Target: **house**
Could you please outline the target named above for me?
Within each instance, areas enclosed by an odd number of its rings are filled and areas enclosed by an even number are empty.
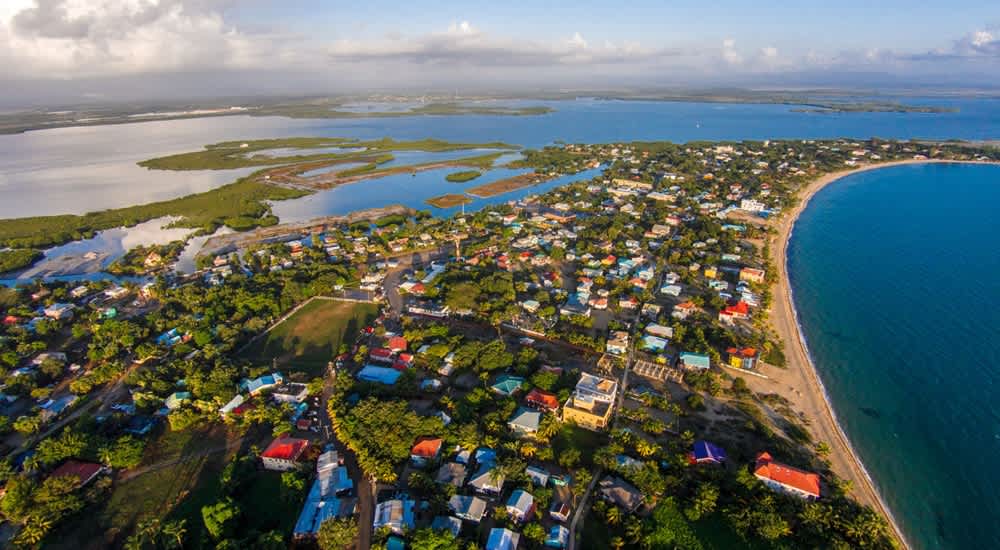
[[[456,539],[461,532],[462,522],[460,519],[450,516],[436,516],[431,524],[431,529],[437,531],[450,531]]]
[[[394,534],[401,535],[415,527],[414,516],[414,512],[415,502],[411,500],[394,499],[377,504],[374,516],[373,527],[376,531],[386,526]]]
[[[443,439],[435,437],[419,437],[411,449],[410,458],[411,464],[415,467],[422,468],[434,462],[439,458],[441,449],[443,445]]]
[[[220,415],[224,418],[244,403],[245,399],[241,394],[237,394],[228,402],[222,407],[219,410]]]
[[[519,544],[520,534],[505,528],[491,528],[486,545],[486,550],[516,550]]]
[[[241,383],[241,388],[252,395],[256,395],[264,391],[280,385],[284,383],[284,376],[279,372],[275,372],[268,375],[265,375],[253,380],[244,379]]]
[[[585,373],[583,372],[574,392],[564,405],[562,411],[562,421],[571,421],[583,427],[593,430],[598,430],[606,428],[610,419],[617,388],[617,382]]]
[[[382,384],[385,385],[394,385],[402,374],[399,370],[389,367],[385,367],[373,365],[366,365],[357,373],[357,378],[362,381]]]
[[[561,522],[565,522],[569,521],[572,512],[572,508],[567,500],[558,499],[554,499],[549,509],[549,514],[552,519]]]
[[[451,497],[448,504],[450,510],[456,517],[476,523],[480,522],[486,511],[486,500],[475,496],[456,495]]]
[[[399,352],[406,351],[408,343],[406,339],[402,337],[398,336],[391,336],[387,342],[386,347],[394,352]]]
[[[751,267],[745,267],[740,270],[740,280],[750,283],[764,283],[764,270]]]
[[[740,368],[748,370],[753,370],[757,365],[760,353],[754,347],[741,348],[743,349],[733,348],[727,348],[728,359],[727,364],[732,367],[736,368]]]
[[[616,476],[606,476],[599,481],[598,488],[600,497],[609,502],[618,506],[627,512],[633,512],[641,506],[643,501],[643,496],[639,490],[627,482]]]
[[[544,543],[545,547],[561,549],[566,547],[568,543],[570,533],[568,528],[560,525],[553,525],[548,534]]]
[[[820,495],[820,478],[818,474],[808,472],[783,464],[773,461],[772,456],[766,451],[758,454],[753,474],[766,485],[773,490],[806,499],[818,499]]]
[[[710,359],[708,355],[689,352],[683,352],[679,354],[678,363],[679,367],[686,370],[706,370],[710,368]]]
[[[719,321],[725,324],[732,325],[738,320],[744,320],[749,319],[749,305],[742,300],[733,305],[728,305],[719,312],[718,317]]]
[[[526,396],[525,401],[527,405],[540,410],[551,412],[558,410],[559,404],[557,396],[552,393],[544,391],[538,388],[533,388]]]
[[[623,355],[628,352],[629,340],[629,334],[625,331],[613,331],[606,343],[606,352],[618,355]]]
[[[272,396],[276,402],[283,403],[302,403],[308,396],[308,389],[307,385],[299,383],[290,383],[275,387]]]
[[[55,303],[43,309],[45,316],[56,320],[61,320],[73,318],[73,310],[75,309],[75,305],[67,303]]]
[[[169,396],[164,401],[164,405],[167,410],[172,411],[177,409],[185,402],[191,400],[192,394],[189,392],[183,391],[185,392],[175,392]]]
[[[297,467],[299,459],[309,446],[309,441],[304,439],[300,439],[283,436],[275,439],[260,456],[265,469],[280,471],[285,471],[293,469]]]
[[[520,390],[525,381],[525,379],[521,377],[504,374],[499,376],[491,387],[494,392],[506,396],[510,396]]]
[[[441,466],[436,475],[435,479],[437,483],[446,485],[450,484],[458,488],[464,485],[467,474],[467,469],[465,465],[457,462],[450,462]]]
[[[517,436],[533,436],[538,430],[542,413],[536,410],[524,407],[519,407],[508,421],[508,426]]]
[[[513,491],[506,504],[506,508],[509,515],[517,522],[522,523],[532,519],[535,511],[535,504],[533,495],[521,489],[518,489]]]
[[[547,485],[550,475],[546,470],[533,466],[527,466],[525,472],[531,481],[533,485],[543,487]]]
[[[681,320],[687,319],[691,314],[697,311],[697,306],[693,302],[687,301],[674,306],[671,315],[673,318]]]
[[[385,363],[393,363],[395,353],[391,349],[383,348],[374,348],[370,350],[369,355],[370,360],[374,362]]]
[[[51,477],[75,477],[78,481],[77,487],[81,487],[87,485],[92,481],[100,474],[105,471],[105,467],[100,464],[74,460],[70,459],[65,462],[52,472]]]
[[[702,440],[699,440],[694,443],[693,449],[689,454],[689,462],[692,464],[723,464],[727,458],[724,449],[710,442]]]
[[[473,487],[475,491],[481,494],[496,496],[500,494],[506,478],[498,471],[492,463],[485,465],[481,465],[480,469],[473,475],[467,484]]]
[[[653,323],[652,323],[645,328],[644,332],[653,336],[664,339],[668,339],[673,337],[673,328]]]

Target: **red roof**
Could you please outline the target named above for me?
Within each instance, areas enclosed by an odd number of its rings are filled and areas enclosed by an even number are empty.
[[[732,356],[739,356],[747,358],[753,358],[757,356],[757,349],[750,347],[739,349],[733,347],[727,349],[727,353]]]
[[[296,428],[300,430],[307,430],[311,425],[311,419],[307,418],[300,418],[296,423]]]
[[[104,467],[98,464],[73,460],[68,460],[51,473],[51,477],[73,476],[77,478],[82,486],[87,483],[100,472]]]
[[[438,454],[443,444],[443,440],[441,438],[431,437],[419,437],[411,449],[411,456],[414,456],[424,458],[435,458]]]
[[[256,409],[255,403],[250,401],[246,401],[232,410],[233,415],[239,416],[250,410]]]
[[[558,398],[554,394],[541,390],[537,388],[533,388],[526,396],[526,401],[529,403],[544,407],[551,410],[554,410],[559,408]]]
[[[383,348],[372,348],[369,355],[373,358],[382,359],[390,359],[393,355],[393,351],[389,349]]]
[[[732,314],[749,315],[749,307],[747,303],[742,301],[738,301],[735,305],[727,306],[723,311],[728,314]]]
[[[296,461],[309,445],[309,440],[287,437],[279,437],[273,441],[261,455],[262,458],[267,458],[279,460],[283,460]]]
[[[762,452],[757,457],[754,474],[758,477],[769,479],[782,485],[794,488],[819,498],[820,494],[820,478],[818,474],[806,472],[790,466],[779,463],[773,461],[771,455],[767,452]]]
[[[388,339],[387,346],[390,349],[394,351],[405,351],[407,348],[407,341],[405,338],[398,336],[393,336]]]

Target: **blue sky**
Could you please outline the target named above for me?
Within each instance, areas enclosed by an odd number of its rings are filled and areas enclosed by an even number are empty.
[[[476,91],[505,88],[596,88],[651,86],[892,86],[1000,87],[1000,2],[921,2],[844,0],[837,2],[634,1],[624,2],[485,1],[443,2],[420,1],[220,0],[1,0],[0,5],[0,61],[9,69],[0,76],[14,95],[113,95],[169,82],[180,93],[293,93],[467,87]]]

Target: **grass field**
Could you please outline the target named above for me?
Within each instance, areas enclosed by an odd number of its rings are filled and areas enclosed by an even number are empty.
[[[243,352],[241,356],[256,363],[269,364],[275,359],[286,370],[307,372],[311,375],[318,375],[339,351],[341,343],[352,344],[359,330],[370,324],[377,314],[377,305],[333,300],[314,299]]]
[[[61,528],[61,532],[49,538],[55,542],[48,547],[69,550],[106,548],[122,542],[140,521],[185,516],[191,529],[200,524],[200,506],[215,500],[218,490],[217,479],[229,457],[228,452],[206,452],[226,445],[227,435],[224,427],[216,426],[209,429],[175,432],[167,430],[151,442],[139,468],[166,463],[162,468],[154,469],[123,482],[118,481],[103,503],[96,509],[89,509]]]

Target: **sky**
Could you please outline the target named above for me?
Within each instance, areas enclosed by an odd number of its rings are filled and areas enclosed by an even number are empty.
[[[5,104],[247,95],[441,91],[482,92],[637,89],[643,87],[698,88],[727,86],[757,88],[822,87],[901,87],[1000,88],[1000,2],[957,0],[946,2],[776,0],[769,2],[642,0],[622,2],[520,0],[496,1],[268,0],[0,0],[0,76]]]

